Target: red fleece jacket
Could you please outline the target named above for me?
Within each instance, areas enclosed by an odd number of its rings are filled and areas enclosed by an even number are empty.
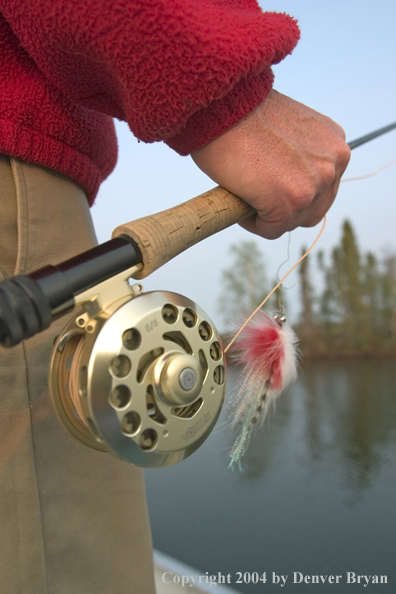
[[[255,0],[28,0],[0,0],[0,152],[53,169],[73,179],[84,188],[92,205],[100,184],[114,168],[117,156],[117,145],[112,117],[127,121],[134,135],[145,142],[164,141],[183,156],[203,146],[248,114],[265,98],[272,86],[273,78],[270,67],[291,52],[300,35],[295,20],[285,14],[263,13]]]

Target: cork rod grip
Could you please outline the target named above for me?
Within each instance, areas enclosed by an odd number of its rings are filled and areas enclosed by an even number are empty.
[[[114,230],[112,237],[126,236],[132,238],[138,245],[141,251],[143,260],[143,269],[134,277],[138,279],[144,278],[182,252],[200,241],[254,214],[255,210],[245,202],[222,187],[217,187],[173,208],[121,225]]]

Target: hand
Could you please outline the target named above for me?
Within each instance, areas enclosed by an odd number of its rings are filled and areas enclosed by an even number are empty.
[[[308,227],[316,225],[324,216],[335,199],[341,178],[349,162],[350,150],[346,143],[343,129],[329,118],[277,92],[273,89],[264,102],[249,115],[230,129],[191,155],[197,165],[217,183],[240,197],[257,210],[257,214],[243,221],[241,225],[249,231],[268,239],[274,239],[299,226]]]

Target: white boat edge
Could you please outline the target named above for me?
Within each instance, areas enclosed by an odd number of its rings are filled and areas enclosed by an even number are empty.
[[[154,548],[154,570],[156,590],[157,594],[179,594],[183,593],[198,594],[206,594],[210,593],[225,594],[241,594],[240,592],[223,583],[214,582],[210,583],[207,572],[200,571]]]

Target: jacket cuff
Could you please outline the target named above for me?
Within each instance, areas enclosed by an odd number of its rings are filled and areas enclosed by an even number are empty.
[[[221,99],[215,100],[207,107],[200,110],[191,117],[184,128],[177,134],[166,140],[166,144],[183,156],[187,155],[206,145],[252,112],[267,96],[272,88],[274,76],[270,67],[266,67],[260,74],[244,79],[235,85],[231,92]]]

